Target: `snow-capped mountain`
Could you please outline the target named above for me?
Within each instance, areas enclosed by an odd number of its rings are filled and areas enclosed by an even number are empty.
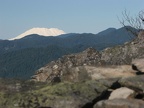
[[[33,34],[37,34],[43,36],[57,36],[63,34],[64,34],[66,33],[62,30],[60,30],[56,28],[49,28],[51,29],[47,28],[33,28],[25,32],[14,38],[8,40],[22,39],[20,38],[22,38],[29,35]]]

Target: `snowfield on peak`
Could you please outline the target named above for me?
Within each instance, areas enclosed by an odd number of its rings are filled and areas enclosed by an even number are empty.
[[[41,36],[57,36],[63,34],[64,34],[66,33],[62,30],[60,30],[56,28],[49,28],[51,29],[47,28],[33,28],[25,32],[14,38],[8,40],[22,39],[20,38],[22,38],[29,35],[33,34],[37,34]]]

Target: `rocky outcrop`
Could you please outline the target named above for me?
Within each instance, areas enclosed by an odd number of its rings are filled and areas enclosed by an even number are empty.
[[[118,88],[114,90],[110,93],[109,100],[102,100],[98,102],[94,105],[94,108],[143,108],[144,106],[144,82],[143,84],[144,80],[144,75],[139,75],[141,76],[136,76],[132,77],[124,78],[119,79],[118,83],[123,87]]]
[[[94,107],[95,108],[143,108],[144,106],[144,102],[141,100],[131,99],[133,100],[123,99],[113,99],[115,100],[110,100],[102,101],[98,102]]]
[[[144,50],[144,33],[143,33],[144,31],[140,32],[139,36],[135,40],[128,43],[126,43],[123,45],[110,48],[108,48],[104,49],[101,53],[101,60],[105,61],[107,63],[105,64],[110,64],[114,65],[112,64],[118,65],[127,64],[131,64],[133,59],[139,58],[143,58]]]
[[[107,72],[104,70],[108,70],[111,72],[108,74],[112,74],[116,76],[114,77],[122,77],[117,75],[122,73],[120,71],[123,71],[123,75],[129,73],[130,76],[132,75],[130,73],[135,73],[139,71],[137,70],[132,70],[133,67],[130,66],[132,64],[134,64],[131,66],[139,66],[136,68],[140,68],[141,72],[142,70],[142,66],[140,66],[141,62],[140,60],[136,62],[132,60],[136,59],[143,58],[144,50],[144,41],[143,37],[144,37],[143,33],[140,33],[139,38],[138,38],[131,42],[124,44],[126,45],[117,46],[112,48],[108,48],[104,50],[99,52],[92,48],[88,48],[88,49],[80,53],[68,55],[64,56],[56,61],[53,61],[46,65],[46,66],[39,69],[33,77],[32,75],[32,79],[36,81],[44,81],[42,82],[49,81],[47,82],[56,81],[53,79],[59,79],[59,81],[69,80],[70,81],[80,81],[86,79],[97,79],[96,74],[98,75],[99,72],[97,71],[102,71],[99,73],[104,74],[106,74],[107,77],[108,71]],[[116,74],[112,72],[114,71],[119,71],[117,72]],[[79,76],[83,76],[80,78],[79,80]],[[104,76],[102,75],[103,76],[98,78],[102,78]],[[113,66],[115,68],[110,68]],[[95,70],[91,72],[90,73],[91,70]],[[90,75],[93,74],[94,76]],[[129,66],[127,66],[125,65],[129,65]],[[122,67],[122,69],[119,68]],[[139,65],[138,63],[139,61]]]
[[[109,79],[107,82],[99,83],[103,81],[94,81],[90,80],[85,82],[76,82],[78,83],[65,82],[51,85],[51,84],[36,82],[19,82],[21,86],[21,89],[18,91],[13,92],[10,88],[6,91],[0,87],[0,97],[1,101],[0,102],[0,106],[3,108],[82,108],[87,103],[89,103],[91,107],[100,99],[104,98],[107,98],[106,95],[103,97],[100,95],[105,93],[109,87],[110,88],[116,80]],[[7,84],[1,83],[1,86],[11,85],[11,86],[15,83],[7,81],[9,83]],[[109,83],[110,84],[105,84],[105,83]]]
[[[59,78],[59,81],[64,81],[79,82],[92,79],[92,80],[105,79],[113,78],[126,77],[135,76],[135,71],[133,70],[132,69],[130,65],[113,66],[96,66],[98,67],[94,66],[88,66],[86,65],[82,66],[72,67],[62,71],[64,73],[58,73],[61,72],[57,70],[49,71],[47,72],[52,72],[48,74],[47,73],[46,71],[46,74],[42,73],[38,73],[38,76],[35,76],[37,81],[45,81],[43,82],[48,81],[46,82],[50,81],[53,82],[57,77],[57,81]],[[55,73],[54,75],[53,73],[54,71]]]
[[[127,46],[124,48],[122,47],[107,49],[101,52],[99,52],[94,49],[90,48],[86,50],[81,53],[68,55],[63,57],[56,61],[53,61],[44,67],[40,68],[32,78],[33,80],[38,81],[44,81],[42,82],[49,81],[54,81],[55,78],[59,78],[62,82],[63,80],[76,81],[74,82],[79,81],[86,79],[98,79],[103,78],[103,75],[100,75],[102,76],[98,78],[98,73],[103,74],[111,74],[116,75],[111,77],[118,77],[130,75],[130,76],[135,73],[130,64],[131,64],[132,58],[136,58],[139,55],[137,54],[136,56],[135,53],[137,49],[137,48],[132,49],[133,47],[128,50],[128,46]],[[133,54],[131,58],[128,53],[132,54],[133,51]],[[80,79],[77,77],[82,76]],[[138,54],[141,56],[141,53]],[[97,77],[95,77],[96,75],[97,73]],[[121,66],[118,65],[122,64],[121,65]],[[92,72],[89,71],[93,70],[92,71]],[[114,50],[116,49],[117,51]]]
[[[81,53],[77,54],[73,54],[65,56],[64,56],[56,61],[53,61],[49,63],[49,64],[44,67],[40,68],[32,78],[37,81],[54,81],[52,80],[56,77],[58,77],[62,80],[65,79],[63,80],[69,79],[69,81],[71,80],[78,79],[75,77],[78,77],[80,73],[81,75],[79,76],[88,76],[87,73],[85,66],[91,66],[96,64],[100,64],[101,62],[100,63],[100,58],[101,56],[99,52],[92,48],[90,48],[86,50]],[[86,77],[82,78],[85,79],[85,78]],[[81,73],[82,71],[82,75]]]
[[[143,93],[144,89],[144,82],[143,84],[144,80],[144,75],[140,75],[138,76],[126,78],[122,78],[120,81],[119,79],[119,83],[123,86],[131,88],[142,93]]]
[[[6,85],[12,86],[16,83],[18,83],[17,81],[7,81],[7,83],[3,83],[3,80],[0,87],[0,106],[4,108],[143,108],[144,103],[143,82],[144,77],[142,74],[141,76],[137,76],[124,78],[112,78],[96,80],[89,80],[81,82],[62,82],[55,84],[51,84],[39,82],[24,81],[20,82],[19,80],[19,84],[22,87],[17,91],[13,91],[13,89],[9,88],[5,89]],[[113,94],[113,99],[112,97]]]
[[[142,46],[144,45],[140,42],[144,40],[138,40],[140,41],[138,44],[137,40],[134,41],[121,46],[117,46],[112,48],[108,48],[100,52],[99,52],[92,48],[89,48],[81,53],[73,54],[64,56],[56,61],[53,61],[46,65],[46,66],[39,69],[33,77],[32,75],[32,79],[36,81],[51,81],[54,79],[52,78],[58,77],[62,80],[66,80],[65,78],[73,80],[74,79],[77,77],[79,73],[84,73],[85,75],[88,74],[87,69],[87,67],[91,66],[91,67],[99,69],[102,67],[105,69],[100,71],[102,72],[107,69],[106,66],[115,66],[115,70],[119,70],[119,67],[116,65],[131,65],[132,60],[135,59],[142,57],[143,57],[144,49]],[[129,72],[129,73],[132,72],[132,68]],[[123,71],[127,71],[127,68],[126,70]],[[74,77],[75,75],[76,77]]]

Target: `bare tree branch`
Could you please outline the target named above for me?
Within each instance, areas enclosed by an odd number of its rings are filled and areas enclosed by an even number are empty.
[[[133,18],[130,14],[130,12],[129,12],[125,9],[122,13],[123,18],[120,20],[119,18],[119,21],[122,25],[123,26],[125,27],[127,31],[131,32],[133,35],[138,36],[138,33],[135,31],[131,30],[128,26],[130,26],[138,30],[139,31],[140,31],[144,29],[144,11],[141,11],[138,13],[139,14],[134,17]]]
[[[144,11],[140,11],[139,13],[139,17],[142,21],[144,24]]]

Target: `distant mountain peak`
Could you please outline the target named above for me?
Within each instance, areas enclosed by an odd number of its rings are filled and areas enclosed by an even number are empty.
[[[29,30],[28,30],[25,32],[14,38],[8,40],[22,39],[20,38],[22,38],[29,35],[33,34],[37,34],[43,36],[57,36],[62,34],[66,34],[65,33],[64,31],[57,28],[42,28],[36,27],[38,28],[33,28]]]
[[[98,33],[98,35],[106,35],[117,30],[116,28],[111,28],[113,27],[109,28]]]

